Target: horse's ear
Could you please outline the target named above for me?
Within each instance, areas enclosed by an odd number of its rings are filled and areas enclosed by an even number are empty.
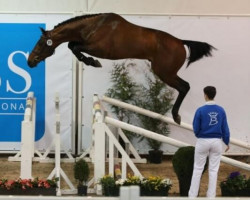
[[[46,32],[41,26],[40,29],[43,35],[47,34],[46,33]]]

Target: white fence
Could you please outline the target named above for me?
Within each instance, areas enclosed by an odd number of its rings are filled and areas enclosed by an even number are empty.
[[[141,173],[139,171],[133,162],[129,157],[127,153],[119,143],[117,139],[104,122],[103,120],[103,116],[101,112],[101,108],[99,100],[97,96],[98,95],[95,95],[93,101],[94,99],[93,113],[94,117],[93,132],[93,141],[94,157],[92,157],[92,161],[94,162],[94,183],[97,183],[101,177],[102,178],[106,173],[105,172],[105,161],[106,163],[105,146],[106,136],[107,134],[109,145],[108,144],[109,150],[109,158],[108,173],[112,175],[114,174],[114,166],[115,162],[114,153],[114,148],[115,146],[120,153],[121,153],[122,165],[122,178],[126,179],[127,171],[127,165],[130,167],[136,176],[142,177]]]
[[[198,198],[178,197],[139,197],[135,195],[134,196],[130,195],[128,198],[127,195],[123,195],[125,196],[115,197],[102,197],[90,196],[82,197],[84,196],[79,197],[75,196],[65,197],[55,197],[51,196],[47,197],[43,196],[33,196],[35,197],[29,196],[21,196],[23,197],[17,196],[0,196],[0,200],[190,200],[203,199],[207,199],[205,198]],[[209,198],[209,200],[245,200],[243,199],[247,200],[250,198],[238,198],[229,197],[225,198]],[[128,188],[127,191],[125,186],[125,188],[125,192],[128,192]]]
[[[135,126],[129,125],[123,122],[121,122],[117,120],[106,117],[105,118],[105,122],[109,123],[113,125],[121,128],[127,130],[132,131],[138,134],[142,134],[147,137],[171,144],[174,146],[180,147],[190,145],[170,138],[165,136],[159,135],[154,133]],[[172,124],[193,131],[192,126],[185,123],[181,123],[181,125],[176,124],[172,119],[167,117],[138,107],[113,99],[104,96],[102,100],[111,104],[136,112],[143,114],[150,117],[164,121]],[[230,158],[223,156],[222,155],[221,161],[228,164],[250,171],[250,165]],[[230,138],[230,143],[246,148],[250,148],[249,144],[232,138]]]
[[[133,105],[122,102],[118,100],[103,96],[102,101],[127,109],[140,114],[145,115],[152,118],[161,120],[162,121],[188,130],[193,131],[193,129],[191,125],[183,122],[181,122],[181,125],[176,124],[173,119],[157,113],[141,108],[138,107]],[[243,142],[239,140],[235,139],[231,137],[230,139],[230,143],[243,148],[250,149],[250,144],[248,143]]]
[[[127,164],[129,165],[136,176],[142,177],[141,173],[138,170],[117,140],[106,124],[136,133],[152,139],[167,143],[174,146],[178,147],[189,146],[189,144],[155,133],[133,125],[128,124],[102,114],[100,102],[97,95],[95,95],[94,98],[93,116],[94,116],[93,124],[94,144],[94,161],[94,183],[97,183],[99,179],[105,175],[105,163],[106,159],[105,154],[105,136],[107,134],[109,143],[108,147],[109,157],[109,174],[114,175],[114,145],[122,155],[121,164],[122,162],[122,179],[126,178],[126,170]],[[166,122],[171,123],[172,119],[161,115],[129,104],[113,99],[107,97],[103,97],[102,101],[108,102],[114,105],[137,112],[144,114],[150,117],[156,118]],[[146,199],[154,200],[159,199],[174,199],[178,200],[185,199],[192,199],[192,198],[182,197],[139,197],[139,194],[137,194],[136,189],[133,192],[133,188],[124,188],[122,187],[120,191],[120,198],[113,198],[116,199],[133,200]],[[246,170],[250,170],[250,165],[224,156],[223,155],[221,161],[226,163]],[[237,144],[248,149],[249,145],[237,140],[233,140],[235,145]],[[192,130],[192,128],[189,124],[182,123],[180,127]],[[213,198],[216,199],[240,199],[238,198]],[[174,125],[178,125],[176,124],[173,122]],[[200,199],[198,198],[193,198],[194,199]]]
[[[47,156],[50,151],[46,151],[43,155],[37,150],[35,150],[35,132],[36,110],[36,99],[33,92],[29,92],[27,96],[26,102],[26,106],[24,116],[24,120],[22,121],[21,140],[21,151],[14,156],[7,159],[10,161],[21,161],[20,168],[20,178],[25,179],[33,179],[32,174],[32,163],[34,160],[39,161],[46,161],[51,160]],[[68,177],[62,169],[60,164],[62,160],[61,157],[61,146],[60,125],[61,127],[60,120],[60,108],[59,104],[60,102],[59,95],[57,92],[54,100],[55,104],[55,114],[54,137],[49,149],[53,146],[55,147],[55,159],[52,160],[56,163],[54,168],[48,177],[48,179],[52,179],[54,177],[59,177],[57,192],[57,196],[61,196],[61,194],[76,194],[77,192],[74,186]],[[60,177],[63,178],[70,189],[66,190],[61,190],[61,184]],[[35,153],[40,156],[36,159],[34,158]],[[71,155],[71,161],[73,158]]]
[[[114,171],[114,145],[122,154],[122,178],[126,178],[126,165],[129,164],[135,175],[142,176],[138,169],[134,166],[129,157],[120,145],[112,133],[106,125],[106,123],[116,127],[136,133],[152,139],[167,143],[174,146],[178,147],[189,146],[189,144],[155,133],[133,125],[128,124],[107,116],[102,116],[100,103],[96,94],[94,97],[94,104],[96,108],[93,112],[94,116],[94,123],[93,128],[94,132],[95,152],[99,152],[94,154],[95,156],[94,165],[95,169],[94,174],[95,178],[95,184],[105,173],[105,133],[109,138],[109,174],[113,175]],[[140,113],[155,118],[168,122],[173,120],[169,118],[156,113],[151,112],[141,108],[115,100],[110,98],[104,97],[103,101],[111,103],[114,105]],[[221,161],[228,164],[250,171],[250,165],[224,156],[222,156]],[[182,123],[180,126],[187,129],[187,128],[192,130],[188,124]],[[239,141],[238,144],[244,144]]]
[[[65,197],[55,197],[51,196],[47,197],[43,196],[21,196],[2,196],[1,195],[0,200],[188,200],[203,199],[207,199],[205,198],[196,198],[178,197],[138,197],[138,198],[133,196],[132,198],[127,198],[127,196],[113,197],[102,197],[90,196],[82,197],[84,196],[79,197],[75,196]],[[233,198],[227,197],[229,198],[211,198],[208,200],[238,200],[242,199],[242,200],[246,199],[246,200],[250,198]]]

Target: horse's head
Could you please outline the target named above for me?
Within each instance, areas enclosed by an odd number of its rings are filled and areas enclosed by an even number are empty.
[[[38,63],[42,61],[53,54],[55,50],[55,48],[49,32],[44,30],[45,29],[40,28],[42,32],[42,36],[41,37],[35,46],[28,58],[28,63],[29,67],[35,67]]]

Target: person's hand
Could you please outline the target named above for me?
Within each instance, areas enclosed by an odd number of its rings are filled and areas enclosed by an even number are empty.
[[[228,144],[225,150],[226,153],[230,148]]]

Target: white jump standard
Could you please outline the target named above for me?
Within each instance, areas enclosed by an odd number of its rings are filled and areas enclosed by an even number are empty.
[[[34,156],[34,151],[35,131],[36,111],[36,99],[33,92],[29,92],[27,96],[25,113],[24,114],[24,120],[22,121],[21,128],[22,126],[21,135],[21,161],[20,178],[25,179],[32,179],[32,159]]]
[[[48,179],[52,179],[54,176],[58,178],[59,178],[57,192],[57,196],[61,196],[61,194],[76,194],[77,192],[77,191],[74,186],[69,179],[65,173],[62,169],[60,164],[61,162],[61,147],[60,128],[60,117],[59,104],[60,102],[58,93],[56,93],[55,98],[55,108],[56,112],[55,117],[55,134],[54,138],[55,144],[55,167],[52,171],[48,177]],[[70,190],[61,190],[61,184],[60,177],[62,176],[67,184],[70,188]]]

